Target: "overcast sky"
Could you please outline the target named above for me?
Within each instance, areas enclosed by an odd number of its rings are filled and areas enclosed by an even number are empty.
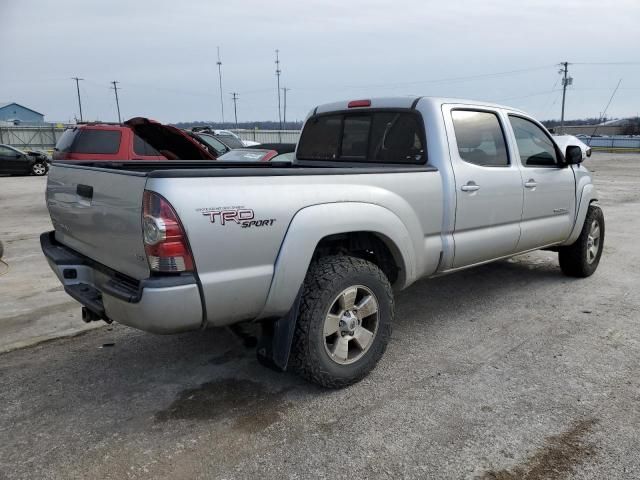
[[[574,82],[567,95],[567,118],[596,116],[603,110],[620,78],[622,83],[608,110],[609,116],[637,115],[640,109],[640,0],[471,1],[388,0],[346,1],[275,0],[175,1],[0,0],[0,102],[15,101],[45,114],[47,121],[70,121],[78,114],[75,84],[70,77],[82,76],[81,91],[85,119],[116,120],[116,108],[109,81],[119,80],[122,117],[147,116],[164,122],[216,120],[221,118],[215,46],[221,46],[226,121],[233,120],[233,106],[229,92],[238,92],[238,121],[278,119],[274,50],[280,49],[282,87],[289,87],[287,119],[301,119],[317,104],[335,100],[397,95],[450,96],[495,101],[524,109],[541,119],[560,118],[560,86],[557,64],[563,60],[576,63],[568,67]],[[593,65],[608,62],[636,62],[632,64]]]

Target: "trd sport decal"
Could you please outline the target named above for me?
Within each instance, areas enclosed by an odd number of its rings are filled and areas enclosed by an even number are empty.
[[[242,228],[261,227],[273,225],[276,219],[255,219],[255,214],[253,210],[242,206],[240,207],[226,207],[204,208],[196,209],[209,218],[211,223],[224,226],[228,224],[239,224]]]

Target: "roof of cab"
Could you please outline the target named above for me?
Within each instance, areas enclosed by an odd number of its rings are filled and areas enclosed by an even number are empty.
[[[439,107],[445,104],[458,104],[506,109],[524,113],[520,110],[515,108],[494,103],[474,100],[440,97],[420,96],[422,97],[410,96],[399,96],[397,97],[384,97],[370,98],[371,103],[370,107],[357,107],[352,109],[355,111],[360,109],[373,108],[411,108],[418,104],[427,103],[434,107]],[[353,99],[323,104],[316,107],[310,114],[322,113],[339,110],[348,110],[348,102],[359,99]]]

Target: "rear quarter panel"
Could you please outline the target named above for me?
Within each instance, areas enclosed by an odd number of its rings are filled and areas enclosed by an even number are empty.
[[[177,211],[187,233],[204,294],[209,325],[223,325],[260,316],[266,303],[278,257],[309,250],[307,245],[291,244],[281,252],[281,247],[294,218],[301,210],[318,205],[348,202],[377,205],[397,216],[406,229],[405,239],[414,251],[414,262],[407,284],[423,274],[436,268],[441,247],[440,231],[442,223],[442,189],[439,172],[330,175],[239,177],[149,178],[146,189],[155,191],[167,198]],[[253,210],[255,220],[268,220],[268,225],[260,227],[245,227],[232,221],[222,224],[217,215],[212,223],[208,212],[234,209]],[[362,219],[356,217],[358,211],[346,209],[341,215],[353,214],[357,232],[362,229]],[[304,264],[302,271],[306,272],[310,258],[306,252],[299,260]],[[348,218],[335,218],[336,222],[348,228]],[[300,285],[303,279],[298,271],[294,284]],[[297,289],[292,289],[289,293],[295,296]],[[281,308],[271,314],[282,314]],[[370,222],[373,231],[376,222]]]

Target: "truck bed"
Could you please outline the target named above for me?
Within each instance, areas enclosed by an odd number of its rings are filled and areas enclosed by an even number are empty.
[[[222,325],[246,319],[283,314],[285,300],[269,302],[268,297],[278,290],[296,295],[287,282],[301,273],[290,269],[280,284],[273,276],[282,250],[286,250],[300,256],[299,268],[306,271],[308,259],[320,238],[313,238],[317,226],[323,225],[323,236],[348,229],[384,232],[413,254],[402,272],[401,282],[406,283],[436,269],[442,246],[441,235],[443,211],[441,178],[436,168],[429,166],[347,165],[271,163],[250,164],[192,161],[128,162],[54,162],[49,177],[47,200],[55,229],[55,239],[73,250],[136,280],[144,280],[151,276],[145,255],[141,225],[143,194],[145,190],[156,192],[173,206],[187,234],[204,300],[207,324]],[[252,220],[222,222],[219,212],[228,211],[231,217],[241,210]],[[354,215],[341,213],[347,204]],[[304,219],[312,211],[315,219]],[[291,228],[298,219],[301,223],[295,228]]]

